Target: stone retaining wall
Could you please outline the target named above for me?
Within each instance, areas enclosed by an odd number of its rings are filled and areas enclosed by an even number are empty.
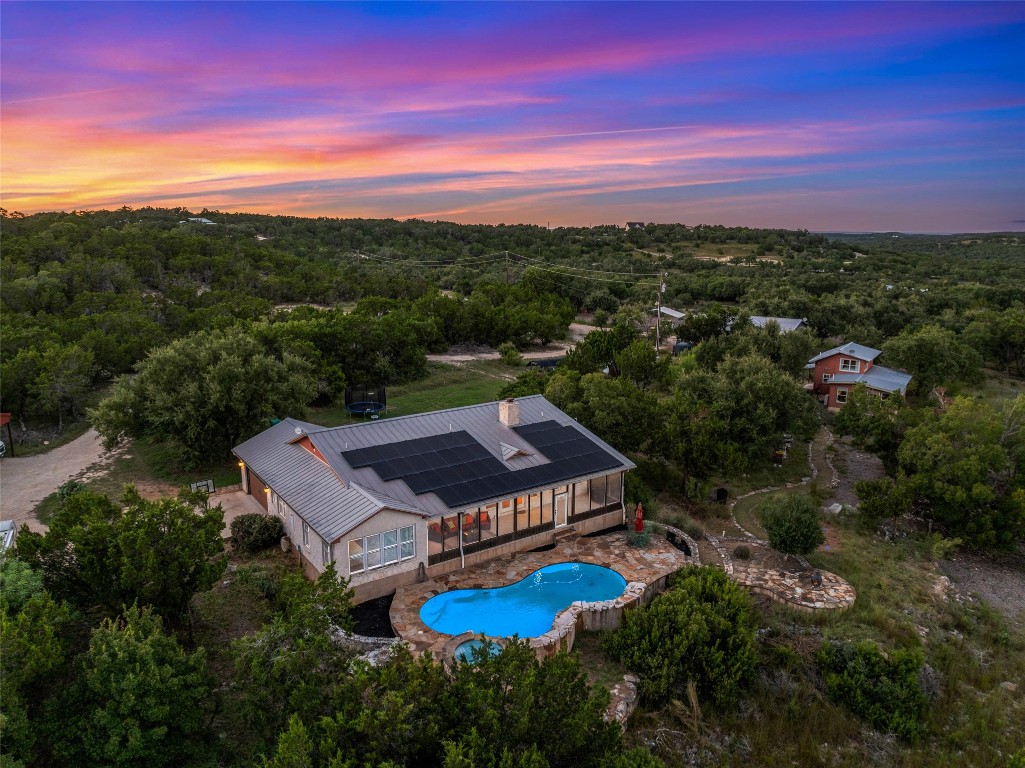
[[[594,602],[576,601],[557,615],[551,630],[529,641],[539,659],[555,656],[559,651],[568,651],[572,649],[577,631],[605,631],[618,629],[621,624],[624,610],[648,603],[656,593],[665,588],[666,576],[649,585],[639,582],[629,582],[622,595],[613,600]]]

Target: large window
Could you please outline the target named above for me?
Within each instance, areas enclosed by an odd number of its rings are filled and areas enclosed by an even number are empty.
[[[403,528],[383,532],[352,540],[348,542],[350,574],[385,566],[415,557],[414,526],[408,526]]]
[[[840,370],[850,372],[860,372],[860,360],[846,359],[842,358],[840,361]]]
[[[309,527],[308,523],[304,521],[302,525],[302,540],[304,546],[309,547]]]

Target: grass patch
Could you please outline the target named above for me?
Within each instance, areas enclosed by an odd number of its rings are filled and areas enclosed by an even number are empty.
[[[33,516],[44,525],[49,526],[51,520],[53,516],[58,510],[60,506],[60,500],[57,492],[53,492],[43,499],[36,507],[33,512]]]
[[[808,462],[808,447],[806,443],[795,443],[781,465],[767,463],[740,476],[726,480],[720,478],[715,481],[714,487],[727,487],[732,499],[749,492],[767,487],[779,486],[789,482],[795,483],[810,475],[811,471]]]
[[[494,401],[498,399],[498,391],[508,382],[491,374],[506,373],[513,370],[497,361],[475,361],[465,366],[456,366],[440,363],[428,363],[428,376],[417,381],[388,388],[388,410],[382,415],[386,418],[409,415]],[[343,404],[335,404],[324,408],[311,409],[309,419],[314,423],[327,427],[363,422],[364,417],[352,417],[345,409]]]
[[[996,406],[1000,401],[1012,399],[1025,392],[1025,380],[1011,376],[1005,373],[988,369],[983,369],[983,381],[975,385],[957,385],[950,388],[948,395],[953,396],[960,395],[986,401]]]
[[[586,673],[588,682],[593,686],[601,686],[611,691],[613,687],[623,681],[623,676],[629,672],[626,667],[608,658],[601,650],[600,643],[601,634],[597,632],[578,632],[574,638],[573,653],[578,656]]]

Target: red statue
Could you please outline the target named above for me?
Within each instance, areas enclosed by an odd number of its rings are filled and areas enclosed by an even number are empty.
[[[642,504],[639,502],[636,506],[634,528],[635,532],[643,532],[644,528],[644,512]]]

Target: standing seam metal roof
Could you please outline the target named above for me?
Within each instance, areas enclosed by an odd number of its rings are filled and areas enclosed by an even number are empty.
[[[463,507],[450,508],[434,493],[415,494],[402,480],[383,481],[372,467],[354,469],[344,460],[344,451],[440,435],[452,431],[464,431],[500,462],[516,470],[552,464],[515,430],[498,422],[498,402],[332,428],[325,428],[288,418],[235,448],[234,452],[322,537],[332,542],[385,508],[429,516],[448,514]],[[611,468],[585,475],[556,478],[524,493],[635,467],[632,462],[538,394],[516,400],[520,406],[520,426],[550,421],[573,428],[608,456]],[[327,459],[327,465],[299,444],[289,444],[297,435],[297,429],[306,434],[315,448]],[[525,451],[505,460],[508,448]],[[481,499],[480,505],[505,497]]]
[[[873,361],[877,356],[881,354],[881,351],[866,346],[851,342],[834,348],[821,353],[813,357],[808,363],[812,363],[831,357],[838,354],[844,354],[865,361]]]

